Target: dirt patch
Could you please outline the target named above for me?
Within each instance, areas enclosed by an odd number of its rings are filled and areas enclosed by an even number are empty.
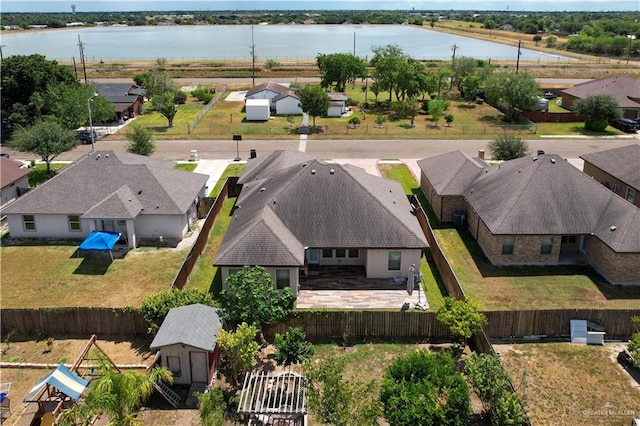
[[[628,374],[621,369],[617,360],[610,355],[615,349],[608,344],[604,347],[580,345],[567,343],[547,343],[541,344],[496,345],[505,366],[511,375],[515,387],[524,404],[533,424],[551,424],[555,425],[576,424],[603,425],[628,425],[632,417],[640,415],[640,392],[638,388],[631,385]]]

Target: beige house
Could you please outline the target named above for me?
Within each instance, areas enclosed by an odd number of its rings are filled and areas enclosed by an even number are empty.
[[[289,151],[277,151],[265,156],[250,160],[238,181],[242,186],[230,224],[213,264],[220,267],[223,281],[244,266],[258,265],[266,268],[278,288],[290,287],[294,295],[298,294],[299,275],[311,268],[321,268],[327,266],[361,266],[368,278],[387,278],[406,277],[410,266],[419,263],[423,251],[428,245],[401,184],[368,174],[363,170],[354,166],[321,162],[304,153]]]
[[[21,195],[29,191],[29,176],[31,172],[31,169],[24,167],[22,162],[3,157],[0,157],[0,181],[1,185],[0,194],[0,206],[4,206],[18,198]]]
[[[464,212],[464,225],[474,237],[491,263],[498,265],[554,265],[581,262],[591,265],[613,284],[640,284],[640,209],[615,194],[556,155],[542,155],[503,162],[499,167],[485,167],[461,153],[449,153],[419,161],[422,173],[421,186],[437,215],[439,202],[443,222],[448,220],[447,205]],[[458,171],[442,178],[441,171],[450,169]]]
[[[584,161],[583,172],[590,176],[620,196],[636,206],[640,208],[640,145],[636,144],[624,147],[583,155],[581,157]]]

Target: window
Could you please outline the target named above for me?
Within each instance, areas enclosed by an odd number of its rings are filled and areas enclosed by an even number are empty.
[[[402,252],[400,251],[389,251],[388,254],[388,270],[393,271],[400,270],[401,268],[401,264]]]
[[[553,237],[551,236],[546,236],[542,238],[542,240],[540,254],[551,254],[553,246]]]
[[[514,250],[515,237],[513,236],[507,236],[503,238],[502,253],[504,255],[509,254],[513,254]]]
[[[80,218],[78,215],[69,215],[68,218],[69,226],[69,230],[72,231],[81,231],[81,227]]]
[[[181,374],[181,367],[180,358],[176,356],[167,356],[167,367],[171,372],[174,377],[179,377]]]
[[[632,202],[633,204],[635,197],[635,189],[628,187],[627,189],[626,196],[626,200]]]
[[[576,236],[574,235],[570,235],[572,236],[562,236],[561,242],[564,244],[564,243],[575,244],[577,240]]]
[[[123,220],[121,219],[117,221],[118,226],[126,226],[126,220]]]
[[[276,269],[276,288],[279,289],[283,289],[289,287],[290,287],[290,269]]]
[[[333,256],[333,250],[331,249],[323,249],[322,252],[322,257],[325,258],[332,258]]]
[[[36,231],[36,226],[35,219],[34,215],[23,215],[23,221],[24,229],[27,231]]]
[[[346,256],[346,250],[344,249],[336,249],[335,252],[335,257],[338,258],[345,258]]]
[[[349,249],[348,252],[348,257],[351,258],[358,258],[359,256],[359,250],[357,249]]]

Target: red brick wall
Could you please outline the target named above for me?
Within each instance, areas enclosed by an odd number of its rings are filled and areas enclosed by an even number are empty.
[[[586,254],[594,268],[600,272],[607,280],[613,284],[640,284],[640,253],[616,253],[614,251],[595,236],[590,236],[588,241]]]

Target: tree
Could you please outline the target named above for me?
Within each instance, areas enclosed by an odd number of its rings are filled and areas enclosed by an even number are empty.
[[[169,128],[173,127],[173,120],[177,112],[177,108],[174,101],[174,92],[165,92],[160,94],[155,95],[152,100],[153,109],[158,112],[165,117],[168,121],[168,126]]]
[[[477,305],[468,299],[462,300],[458,300],[452,297],[445,297],[443,305],[436,311],[436,317],[438,321],[447,326],[456,339],[465,344],[468,339],[474,334],[480,331],[481,327],[488,322],[484,314],[478,311]]]
[[[203,393],[199,392],[193,392],[198,401],[199,412],[202,426],[223,426],[224,422],[224,416],[227,406],[222,389],[215,387]]]
[[[31,153],[40,157],[46,164],[47,173],[50,174],[50,170],[51,162],[59,155],[76,147],[80,142],[73,131],[66,129],[56,122],[52,121],[40,121],[30,127],[20,129],[16,131],[9,145],[18,151]]]
[[[538,41],[539,43],[542,39],[542,36],[538,34],[537,34],[533,36],[533,41],[534,41],[536,46],[538,46]]]
[[[318,85],[307,85],[297,92],[297,94],[300,99],[300,105],[301,109],[312,117],[314,129],[316,126],[316,117],[325,115],[330,105],[330,99],[328,95],[322,87]]]
[[[479,90],[480,90],[482,83],[480,76],[474,74],[465,76],[462,82],[462,85],[464,93],[464,99],[470,102],[474,101],[476,98]]]
[[[372,76],[374,80],[382,90],[389,90],[389,101],[391,101],[392,93],[395,88],[398,81],[398,76],[403,62],[406,62],[408,57],[400,47],[396,45],[388,45],[384,46],[378,46],[371,48],[374,55],[370,63],[375,69]]]
[[[133,123],[128,129],[126,135],[128,142],[127,151],[134,154],[149,156],[155,151],[155,143],[152,138],[153,132],[149,129],[141,125]]]
[[[461,97],[465,98],[464,81],[467,76],[474,75],[477,67],[477,63],[476,59],[469,57],[462,56],[453,61],[451,66],[452,74],[451,81],[457,88],[460,93]]]
[[[181,291],[174,288],[169,291],[153,294],[144,298],[140,305],[139,310],[145,320],[149,325],[148,334],[155,334],[166,317],[170,309],[177,307],[195,304],[202,304],[208,306],[217,307],[210,293],[195,289],[186,289]]]
[[[598,132],[601,132],[605,130],[609,121],[622,117],[622,111],[617,101],[612,95],[606,94],[600,94],[596,95],[592,95],[579,99],[574,102],[574,111],[585,116],[585,129]]]
[[[226,279],[227,289],[222,290],[220,297],[225,313],[232,319],[238,322],[244,322],[259,327],[261,341],[265,343],[262,327],[279,321],[290,315],[293,306],[294,298],[289,287],[282,290],[277,290],[272,278],[264,268],[259,266],[252,267],[246,266],[241,270]]]
[[[448,106],[448,102],[442,99],[433,99],[428,101],[428,111],[431,115],[434,121],[436,126],[438,126],[438,121],[443,117],[444,113]]]
[[[437,354],[432,354],[425,350],[417,350],[399,358],[386,369],[382,382],[380,396],[384,409],[385,418],[391,426],[402,425],[467,425],[471,411],[469,389],[463,377],[455,368],[455,360],[449,351],[443,351]]]
[[[144,82],[145,96],[153,101],[156,96],[169,92],[173,93],[176,89],[174,84],[169,74],[160,67],[155,67],[146,76],[143,74],[142,82]]]
[[[295,121],[295,117],[293,114],[289,113],[290,114],[286,114],[286,120],[289,124],[290,125],[290,129],[293,129],[293,124]]]
[[[448,127],[449,126],[450,127],[452,122],[454,121],[454,116],[451,114],[450,114],[443,115]]]
[[[221,349],[222,355],[229,365],[235,384],[239,383],[239,373],[245,371],[257,363],[256,356],[260,347],[255,340],[259,328],[244,322],[237,326],[236,330],[231,332],[224,330],[220,331],[217,341]]]
[[[501,396],[496,403],[493,412],[493,424],[502,425],[511,425],[518,426],[527,424],[527,418],[519,398],[515,393],[508,391]]]
[[[293,327],[287,331],[284,335],[276,334],[274,343],[275,347],[275,359],[278,365],[288,366],[294,363],[298,363],[305,362],[313,356],[314,350],[313,346],[310,342],[306,341],[306,336],[300,327]]]
[[[489,142],[488,146],[492,154],[492,158],[496,160],[509,160],[526,156],[529,152],[528,143],[518,136],[508,135],[499,135],[494,141]]]
[[[627,348],[632,358],[632,362],[635,367],[640,368],[640,316],[635,316],[631,318],[631,319],[636,328],[636,332],[632,334],[631,338],[627,346]]]
[[[488,101],[493,105],[500,104],[506,106],[506,120],[513,121],[517,111],[531,110],[538,102],[539,95],[540,91],[534,78],[528,74],[524,73],[515,74],[504,72],[492,74],[487,80],[485,86],[485,94]]]
[[[557,39],[557,37],[553,35],[549,35],[546,40],[546,43],[547,47],[554,47]]]
[[[105,97],[101,95],[94,96],[97,91],[93,86],[89,85],[79,84],[57,83],[48,86],[41,113],[53,118],[57,121],[64,127],[68,129],[75,129],[84,125],[89,125],[88,108],[87,102],[91,99],[90,103],[92,123],[100,123],[110,121],[115,118],[115,111],[112,103]]]
[[[172,383],[173,379],[172,373],[164,367],[154,367],[145,376],[134,370],[120,372],[111,363],[99,360],[100,377],[91,381],[85,401],[77,408],[73,408],[63,416],[68,419],[76,417],[75,410],[79,410],[83,414],[89,412],[93,414],[104,413],[110,418],[109,424],[116,426],[125,426],[140,425],[141,423],[136,417],[141,404],[149,398],[154,388],[154,382],[165,381]],[[86,416],[81,424],[88,420]]]
[[[344,374],[347,360],[341,357],[324,359],[317,363],[306,363],[303,368],[308,388],[308,406],[323,423],[339,426],[374,426],[378,424],[377,419],[381,411],[380,403],[375,394],[375,385],[373,381],[362,383],[345,379]]]
[[[466,361],[464,371],[470,381],[478,396],[482,401],[487,411],[490,411],[505,392],[509,390],[509,376],[498,357],[486,354],[473,353]]]
[[[316,58],[316,63],[321,73],[321,87],[328,88],[335,86],[335,91],[341,92],[345,91],[346,83],[355,83],[356,78],[364,78],[366,71],[366,67],[364,61],[352,54],[340,53],[335,53],[331,54],[318,54]]]

